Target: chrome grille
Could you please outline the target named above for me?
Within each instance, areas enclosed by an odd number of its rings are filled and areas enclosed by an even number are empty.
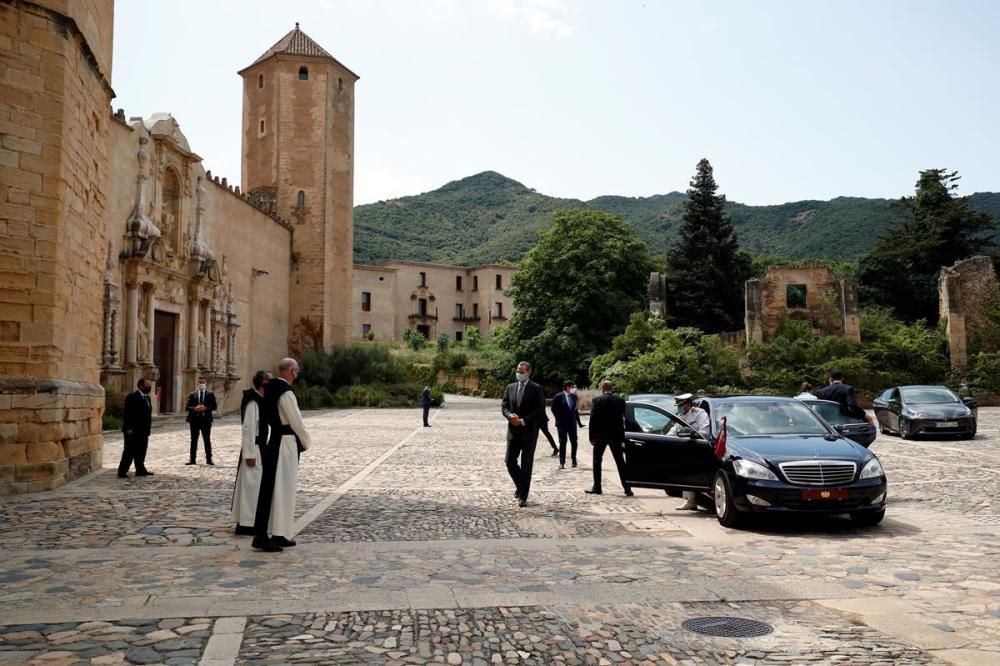
[[[789,482],[798,485],[819,486],[842,485],[853,482],[856,472],[856,463],[848,461],[830,460],[820,461],[801,461],[780,463],[779,467],[786,478]]]

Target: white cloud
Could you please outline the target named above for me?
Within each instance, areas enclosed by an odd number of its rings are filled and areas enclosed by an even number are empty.
[[[525,24],[531,31],[538,33],[547,33],[558,39],[566,38],[574,32],[575,28],[562,17],[556,14],[564,16],[569,12],[569,6],[561,0],[488,0],[488,5],[494,12],[507,19]]]

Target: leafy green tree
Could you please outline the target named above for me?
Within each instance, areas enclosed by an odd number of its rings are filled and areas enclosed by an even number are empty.
[[[594,356],[609,348],[613,338],[623,330],[631,313],[643,308],[651,262],[645,244],[620,216],[581,210],[554,213],[550,226],[539,233],[539,242],[526,256],[508,291],[514,302],[514,312],[507,331],[499,337],[517,356],[534,363],[536,379],[553,383],[569,377],[582,384],[587,382],[587,371]]]
[[[745,281],[749,278],[751,270],[751,256],[740,252],[735,230],[724,211],[725,196],[716,194],[718,186],[714,178],[712,167],[706,158],[698,162],[696,174],[684,202],[683,221],[678,231],[679,241],[667,254],[668,315],[678,326],[692,326],[710,333],[735,330],[741,327],[744,313],[743,298]]]
[[[990,236],[995,230],[993,219],[988,214],[973,212],[969,207],[967,198],[953,196],[961,176],[943,169],[921,170],[914,197],[903,197],[896,205],[903,216],[903,223],[882,236],[874,250],[860,260],[858,274],[861,303],[891,308],[902,319],[911,323],[921,319],[933,323],[937,321],[939,312],[937,284],[941,268],[950,266],[959,260],[994,249]]]
[[[447,332],[442,332],[438,334],[436,339],[437,351],[442,353],[448,350],[450,340]]]

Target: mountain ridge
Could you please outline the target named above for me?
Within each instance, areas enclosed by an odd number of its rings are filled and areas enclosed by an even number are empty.
[[[516,262],[537,242],[537,232],[546,226],[554,211],[571,209],[591,209],[617,214],[626,219],[655,255],[665,252],[681,219],[685,194],[677,191],[643,197],[603,195],[587,200],[547,196],[496,171],[486,171],[449,182],[429,192],[355,206],[354,262],[368,265],[393,259],[461,264]],[[855,260],[874,246],[880,235],[903,220],[892,199],[841,196],[828,200],[806,200],[759,206],[727,201],[726,208],[743,248],[754,254],[774,254],[794,260],[810,259]],[[969,195],[970,207],[1000,220],[1000,193],[985,192]]]

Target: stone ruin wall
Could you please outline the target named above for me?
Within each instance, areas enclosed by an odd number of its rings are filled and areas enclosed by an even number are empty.
[[[838,279],[828,266],[814,265],[793,266],[779,265],[770,267],[764,278],[748,280],[745,286],[745,326],[747,343],[765,343],[775,336],[782,323],[787,320],[809,321],[816,334],[840,335],[860,343],[860,325],[858,311],[857,282],[853,279]],[[790,285],[803,285],[805,289],[805,303],[800,307],[789,307],[788,294]]]
[[[952,368],[963,369],[968,366],[968,357],[977,345],[977,331],[985,327],[987,322],[984,312],[984,305],[1000,293],[1000,286],[991,258],[983,256],[976,256],[956,263],[951,267],[943,268],[939,280],[940,318],[945,321],[945,329],[949,344],[949,351]]]

